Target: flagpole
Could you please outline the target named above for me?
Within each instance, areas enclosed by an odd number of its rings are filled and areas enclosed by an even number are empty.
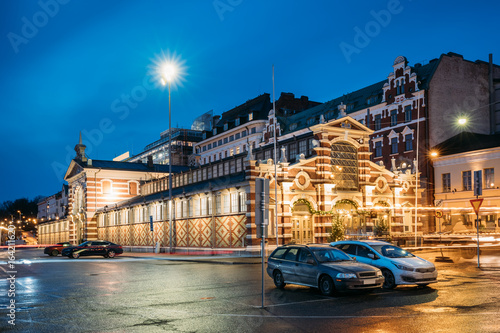
[[[274,69],[274,64],[272,67],[272,72],[273,94],[273,109],[274,117],[273,121],[274,125],[273,127],[274,135],[274,166],[275,200],[275,215],[274,219],[275,223],[276,244],[277,248],[279,246],[278,225],[277,212],[278,208],[277,185],[278,178],[277,177],[277,130],[276,132],[277,121],[275,103],[275,92]]]

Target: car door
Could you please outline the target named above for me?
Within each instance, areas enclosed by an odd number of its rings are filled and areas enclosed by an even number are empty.
[[[297,257],[297,261],[295,264],[295,273],[297,277],[297,281],[296,282],[305,284],[310,285],[316,285],[317,269],[317,264],[312,253],[306,248],[301,248]]]
[[[295,267],[297,256],[299,249],[294,247],[289,249],[288,250],[283,257],[283,259],[279,260],[280,266],[281,271],[286,282],[297,282],[297,278],[296,274]]]
[[[106,245],[108,244],[100,241],[93,241],[92,244],[92,255],[102,255],[106,254]]]
[[[372,265],[374,260],[368,254],[372,254],[374,259],[375,255],[375,254],[372,250],[367,247],[363,245],[356,245],[356,257],[357,261],[367,264]]]

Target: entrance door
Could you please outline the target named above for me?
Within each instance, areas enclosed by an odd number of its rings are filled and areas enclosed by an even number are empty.
[[[292,219],[292,235],[293,241],[298,244],[305,244],[313,242],[312,223],[312,216],[295,215]]]
[[[310,212],[308,206],[304,203],[298,203],[293,206],[292,227],[292,240],[297,244],[305,244],[314,242],[313,233],[313,217]]]

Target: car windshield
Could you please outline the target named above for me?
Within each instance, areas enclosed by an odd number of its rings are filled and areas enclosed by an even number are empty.
[[[84,242],[77,246],[90,246],[91,244],[91,242],[89,241],[85,241],[87,242]]]
[[[315,256],[319,262],[332,262],[345,261],[349,261],[353,260],[353,259],[343,252],[339,250],[333,249],[312,249],[313,252]]]
[[[372,245],[371,247],[377,251],[380,254],[385,257],[392,258],[405,258],[414,257],[414,255],[409,252],[404,250],[401,248],[391,245]]]

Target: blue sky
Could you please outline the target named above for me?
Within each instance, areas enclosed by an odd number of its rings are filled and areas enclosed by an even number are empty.
[[[0,137],[0,175],[0,201],[39,195],[50,195],[60,190],[63,174],[82,130],[89,157],[95,159],[110,159],[127,151],[137,154],[149,143],[159,138],[160,132],[168,128],[168,95],[160,86],[152,86],[149,72],[155,59],[163,53],[175,54],[184,61],[186,72],[183,82],[172,89],[172,126],[189,127],[196,116],[213,109],[217,115],[265,92],[272,93],[272,65],[275,65],[276,99],[282,91],[307,96],[312,100],[323,102],[386,78],[396,57],[404,54],[412,65],[417,62],[424,63],[450,51],[462,54],[468,60],[488,60],[488,54],[493,53],[495,63],[500,64],[500,45],[496,27],[500,5],[496,0],[472,3],[465,1],[281,1],[217,0],[200,1],[52,0],[30,1],[0,1],[1,57],[0,87],[2,94]]]

